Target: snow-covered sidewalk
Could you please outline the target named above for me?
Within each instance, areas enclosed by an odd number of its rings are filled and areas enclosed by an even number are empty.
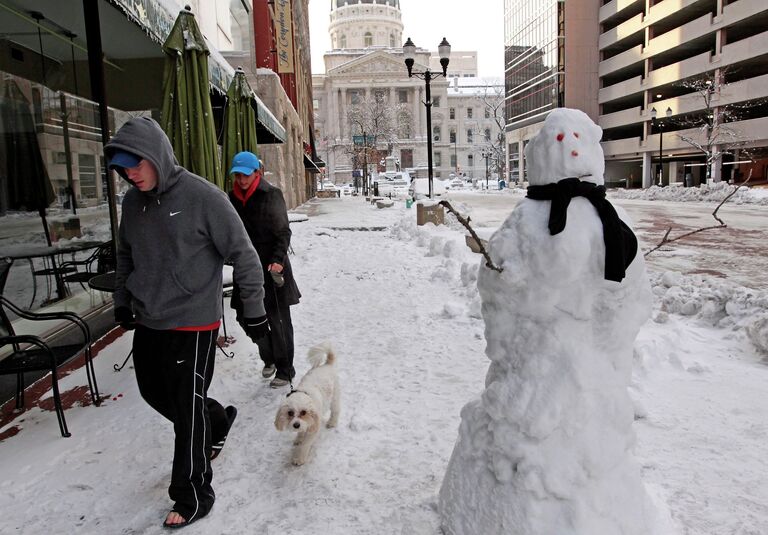
[[[303,298],[293,310],[297,373],[307,371],[306,348],[328,339],[338,352],[342,392],[340,427],[323,433],[308,464],[297,468],[290,464],[291,435],[274,430],[274,415],[287,390],[271,390],[263,378],[256,348],[239,329],[229,308],[226,312],[234,360],[218,354],[211,396],[238,406],[239,414],[222,455],[213,463],[217,502],[209,517],[184,530],[189,534],[248,534],[281,535],[438,534],[437,493],[457,435],[460,407],[481,393],[488,364],[475,277],[481,259],[464,246],[464,232],[456,225],[416,227],[414,209],[406,210],[402,203],[380,210],[358,198],[315,200],[302,207],[310,220],[293,223],[293,266]],[[768,412],[766,359],[757,351],[765,332],[753,321],[768,310],[768,296],[701,278],[654,274],[655,317],[642,328],[636,348],[636,372],[632,394],[637,404],[638,457],[653,495],[671,513],[675,534],[755,534],[768,532],[768,447],[765,440]],[[72,407],[65,411],[72,438],[61,439],[53,412],[34,407],[1,430],[18,425],[20,432],[0,443],[0,533],[164,533],[161,523],[170,505],[167,495],[172,453],[172,428],[140,399],[131,367],[117,374],[111,370],[130,351],[131,333],[105,347],[95,359],[100,389],[110,395],[100,407]],[[64,391],[86,383],[83,369],[62,380]],[[657,312],[663,301],[668,312]]]

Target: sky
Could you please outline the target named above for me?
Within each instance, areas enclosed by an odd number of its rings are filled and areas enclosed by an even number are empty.
[[[323,430],[306,465],[297,468],[290,463],[292,434],[275,430],[274,417],[288,389],[272,390],[262,376],[257,350],[238,327],[228,301],[224,309],[233,359],[217,354],[210,394],[221,402],[238,406],[239,416],[213,469],[217,501],[209,517],[184,530],[185,535],[231,534],[314,535],[321,531],[334,535],[431,535],[439,532],[438,495],[458,435],[462,407],[482,394],[488,365],[486,331],[482,316],[477,274],[483,260],[465,247],[465,230],[446,214],[447,225],[415,225],[415,211],[398,198],[392,208],[378,209],[360,197],[314,199],[292,211],[309,217],[292,225],[292,266],[302,293],[301,303],[292,308],[298,377],[308,371],[307,348],[328,339],[334,345],[342,392],[339,426]],[[768,314],[766,285],[735,286],[729,269],[719,278],[692,265],[677,274],[663,268],[662,258],[707,256],[710,267],[719,264],[714,245],[694,248],[695,239],[652,254],[647,263],[654,297],[653,312],[636,339],[631,394],[635,416],[636,452],[644,483],[658,510],[673,525],[653,532],[666,535],[768,534],[768,462],[767,425],[768,323],[758,324]],[[172,503],[167,496],[173,441],[172,426],[147,406],[137,390],[132,361],[119,373],[112,370],[130,351],[132,334],[123,334],[97,352],[94,361],[100,390],[106,399],[99,408],[87,404],[87,377],[81,367],[59,381],[70,404],[65,413],[72,438],[61,439],[50,401],[50,381],[41,381],[22,412],[0,411],[0,533],[168,534],[160,525]],[[451,204],[468,216],[481,236],[487,236],[525,195],[520,190],[451,192]],[[710,212],[716,203],[648,201],[634,219],[639,222],[685,211],[677,224],[690,224],[689,211]],[[756,234],[744,207],[725,204],[721,213],[736,234]],[[13,266],[11,286],[29,278],[29,266]],[[638,232],[645,244],[665,230],[657,228]],[[733,236],[712,230],[709,239],[734,242]],[[766,206],[749,206],[750,217],[764,214]],[[95,234],[106,235],[109,226],[100,222]],[[755,258],[766,248],[752,247]],[[755,260],[741,254],[740,264]]]
[[[444,36],[455,50],[468,51],[476,50],[478,54],[478,67],[479,75],[485,77],[502,77],[504,68],[503,61],[503,0],[477,0],[471,4],[463,2],[450,2],[443,0],[401,0],[401,10],[403,15],[404,37],[410,37],[417,46],[435,51]],[[324,73],[323,54],[331,48],[328,30],[330,7],[330,0],[310,0],[309,4],[312,69],[313,73]]]

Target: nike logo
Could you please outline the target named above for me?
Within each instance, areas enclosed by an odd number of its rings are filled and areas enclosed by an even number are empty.
[[[178,364],[180,364],[186,361],[184,360],[177,360],[176,363]]]
[[[172,217],[182,212],[180,211],[176,211],[178,212],[170,212],[170,217]]]

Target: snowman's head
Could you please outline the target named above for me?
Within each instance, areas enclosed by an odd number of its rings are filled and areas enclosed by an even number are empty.
[[[560,108],[551,112],[547,117],[540,132],[525,147],[525,157],[528,170],[528,181],[530,185],[543,185],[557,182],[566,177],[581,177],[581,180],[600,185],[604,184],[604,173],[605,165],[603,152],[599,142],[602,135],[602,129],[597,125],[582,111],[568,108]]]

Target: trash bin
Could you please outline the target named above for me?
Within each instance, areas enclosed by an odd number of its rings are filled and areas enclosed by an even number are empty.
[[[405,201],[405,204],[406,208],[411,208],[413,204],[413,199],[409,197],[407,197]]]

